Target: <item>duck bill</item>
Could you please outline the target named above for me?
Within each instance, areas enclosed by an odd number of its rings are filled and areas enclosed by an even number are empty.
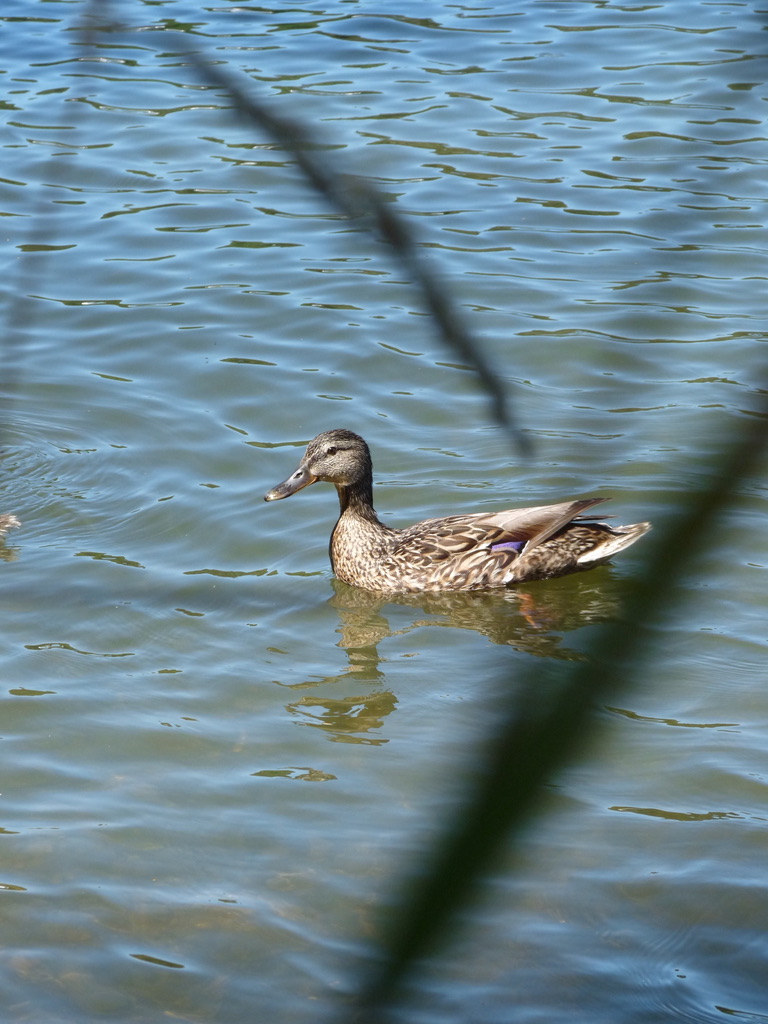
[[[302,489],[316,482],[317,478],[310,473],[306,467],[300,466],[290,477],[272,489],[265,495],[264,500],[269,501],[279,500],[288,497]]]

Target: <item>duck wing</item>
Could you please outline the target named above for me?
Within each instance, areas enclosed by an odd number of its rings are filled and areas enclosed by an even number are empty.
[[[525,550],[529,551],[556,533],[571,522],[587,509],[606,500],[602,498],[592,498],[571,501],[545,506],[507,510],[484,517],[490,525],[509,535],[512,542],[525,540]],[[498,547],[500,542],[493,540],[491,546]]]
[[[476,513],[425,520],[399,532],[399,542],[413,553],[417,550],[423,558],[440,561],[480,547],[494,552],[510,549],[518,554],[529,551],[550,537],[586,509],[606,499],[594,498],[571,501],[547,506],[513,509],[495,513]]]

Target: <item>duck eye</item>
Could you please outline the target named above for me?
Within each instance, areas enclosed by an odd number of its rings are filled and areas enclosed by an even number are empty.
[[[329,446],[326,450],[326,455],[332,456],[336,454],[338,450],[337,447],[333,446]]]

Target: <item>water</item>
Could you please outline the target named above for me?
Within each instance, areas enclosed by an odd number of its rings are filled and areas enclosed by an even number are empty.
[[[765,328],[765,64],[761,15],[745,3],[463,5],[327,4],[302,8],[206,7],[179,2],[113,5],[119,33],[83,3],[5,3],[1,18],[5,409],[0,506],[24,520],[3,551],[2,886],[6,936],[0,1000],[5,1021],[332,1020],[369,958],[379,919],[453,806],[504,691],[535,661],[577,658],[647,556],[651,537],[608,568],[499,595],[382,602],[333,582],[326,558],[336,496],[319,487],[276,506],[260,497],[293,469],[304,442],[323,428],[348,425],[373,445],[379,513],[394,524],[444,512],[605,495],[621,520],[667,521],[756,402]],[[683,586],[683,602],[659,630],[637,685],[601,711],[600,743],[550,787],[546,810],[521,855],[500,866],[445,955],[419,980],[403,1018],[420,1022],[766,1020],[765,957],[765,485],[759,476],[745,484]],[[286,116],[307,122],[341,169],[366,176],[398,208],[498,370],[536,454],[526,462],[493,423],[475,376],[439,341],[417,292],[384,243],[338,215],[305,183],[288,153],[233,115],[228,98],[190,67],[189,50],[214,60]],[[96,24],[90,49],[79,29]]]

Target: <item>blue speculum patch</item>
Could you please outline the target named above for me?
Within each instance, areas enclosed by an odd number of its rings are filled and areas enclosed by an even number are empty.
[[[511,541],[493,544],[490,550],[494,551],[506,549],[512,549],[519,553],[520,553],[526,542],[525,540],[519,540],[515,541]]]

